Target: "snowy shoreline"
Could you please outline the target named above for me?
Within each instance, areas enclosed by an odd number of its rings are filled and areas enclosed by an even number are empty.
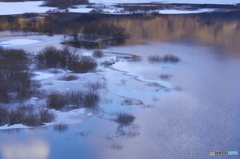
[[[68,8],[68,12],[73,13],[89,13],[112,14],[147,14],[151,13],[164,14],[190,14],[203,13],[219,11],[228,11],[232,9],[240,9],[235,5],[238,4],[238,1],[232,0],[227,3],[223,1],[206,1],[202,2],[198,1],[191,2],[187,1],[176,1],[172,0],[168,1],[155,1],[151,3],[148,1],[143,0],[139,1],[124,1],[114,2],[107,0],[93,0],[87,5],[76,5],[75,8]],[[65,12],[65,10],[59,10],[55,7],[51,7],[41,6],[44,1],[38,1],[34,2],[30,1],[24,2],[0,2],[0,15],[13,15],[29,13],[44,13]],[[138,9],[133,12],[126,11],[125,7],[130,5],[138,7],[139,6],[144,7],[149,6],[157,6],[161,5],[164,8],[155,9],[151,9],[146,11],[144,10]],[[209,7],[203,6],[205,7],[201,8],[201,4],[209,5]],[[116,6],[121,5],[118,7]],[[219,9],[218,7],[219,4]]]

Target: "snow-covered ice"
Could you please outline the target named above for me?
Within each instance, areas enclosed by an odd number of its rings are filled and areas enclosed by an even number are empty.
[[[0,42],[0,46],[9,46],[20,45],[24,45],[38,43],[42,42],[38,40],[26,39],[11,39],[13,40],[2,41]]]
[[[15,129],[18,129],[29,128],[29,127],[22,124],[16,124],[9,126],[6,124],[5,125],[0,127],[0,130]]]
[[[43,1],[39,1],[33,2],[29,1],[31,2],[0,2],[0,15],[10,15],[15,14],[32,13],[44,13],[49,10],[54,9],[56,8],[52,7],[40,7]]]
[[[42,1],[31,2],[27,1],[29,2],[0,2],[0,15],[10,15],[14,14],[33,13],[45,13],[50,10],[56,10],[56,7],[47,7],[39,6],[44,2]],[[181,3],[202,4],[235,4],[240,3],[240,1],[238,0],[228,0],[230,1],[222,0],[203,0],[205,1],[195,0],[192,1],[188,0],[180,0],[182,1],[174,0],[166,0],[162,1],[160,0],[155,0],[154,3]],[[149,3],[152,1],[146,0],[123,0],[119,1],[105,0],[90,0],[90,3],[102,3],[106,5],[110,5],[120,3]],[[168,14],[177,14],[198,13],[211,11],[209,10],[187,11],[169,10],[164,10],[159,13]],[[77,5],[77,9],[73,9],[69,8],[70,13],[71,12],[80,13],[88,13],[93,9],[91,8],[87,8],[87,5]],[[105,13],[118,14],[123,14],[121,13],[116,13],[118,10],[114,7],[110,9],[109,8],[103,9]]]
[[[213,9],[201,9],[192,11],[184,10],[178,10],[170,9],[168,10],[160,10],[159,13],[162,14],[188,14],[199,13],[212,12],[215,10]]]
[[[163,3],[184,3],[201,4],[231,4],[240,3],[240,1],[238,0],[113,0],[115,1],[111,0],[89,0],[91,4],[92,3],[103,3],[107,4],[118,3],[148,3],[152,2]]]
[[[33,72],[37,75],[32,79],[39,80],[47,79],[54,76],[54,74],[47,73],[43,72]]]

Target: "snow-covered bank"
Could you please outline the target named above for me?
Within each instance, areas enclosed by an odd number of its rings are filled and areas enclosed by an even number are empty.
[[[111,0],[89,0],[91,4],[92,3],[102,3],[106,4],[121,3],[147,3],[151,2],[164,3],[183,3],[200,4],[233,4],[240,3],[240,1],[238,0],[113,0],[115,1]]]
[[[0,42],[0,46],[6,46],[21,45],[32,44],[42,42],[38,40],[26,39],[11,39],[13,40],[1,41]]]
[[[64,123],[69,125],[76,124],[80,123],[82,121],[86,118],[92,115],[92,113],[87,113],[86,109],[84,108],[79,108],[81,109],[76,109],[69,111],[65,112],[61,111],[50,110],[53,111],[56,116],[56,118],[53,122],[44,124],[43,126],[39,126],[37,127],[42,127],[51,126],[60,123]],[[5,124],[4,126],[0,126],[0,130],[15,129],[19,129],[36,128],[34,127],[26,126],[22,124],[18,124],[10,125]]]
[[[41,5],[43,1],[32,2],[26,1],[28,2],[0,2],[0,15],[12,15],[17,14],[32,13],[36,13],[57,12],[65,12],[65,10],[59,10],[55,7],[51,7],[39,6]],[[138,0],[127,1],[129,0],[121,1],[99,0],[93,0],[89,2],[92,3],[96,3],[96,6],[92,8],[90,6],[90,8],[86,5],[77,5],[76,8],[68,8],[69,13],[70,12],[77,13],[88,13],[95,12],[94,10],[98,10],[96,12],[99,12],[103,14],[133,14],[130,12],[124,11],[123,8],[120,8],[113,6],[120,3],[137,3],[150,3],[150,2],[146,0],[136,1]],[[169,9],[161,9],[153,10],[146,12],[139,12],[142,13],[149,13],[153,12],[161,14],[190,14],[195,13],[212,12],[216,10],[210,8],[206,9],[202,9],[200,8],[196,10],[190,10],[176,9],[170,7]],[[174,3],[205,4],[233,4],[240,3],[236,0],[232,0],[227,2],[221,1],[212,0],[208,1],[202,1],[200,2],[199,0],[191,1],[186,0],[180,1],[168,0],[170,1],[154,1],[154,3],[158,3],[167,4]]]
[[[40,7],[43,1],[29,2],[29,1],[27,2],[0,2],[0,15],[10,15],[15,14],[32,13],[44,13],[51,9],[56,9],[52,7]]]

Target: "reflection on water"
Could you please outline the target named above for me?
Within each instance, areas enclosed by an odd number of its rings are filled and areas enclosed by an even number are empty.
[[[32,138],[26,137],[20,138],[10,137],[6,139],[1,139],[0,148],[0,149],[2,156],[3,159],[47,159],[50,152],[50,147],[48,143],[45,139],[39,138]]]
[[[19,30],[39,32],[48,34],[61,33],[71,35],[75,38],[76,33],[85,33],[85,36],[90,37],[100,36],[102,37],[106,36],[121,37],[121,39],[125,35],[129,35],[132,37],[126,40],[126,45],[145,44],[151,41],[162,41],[167,42],[175,40],[179,40],[184,37],[192,38],[191,40],[199,42],[200,44],[217,46],[229,50],[226,56],[235,56],[240,48],[238,44],[240,40],[240,24],[239,11],[234,12],[216,13],[208,13],[196,15],[133,15],[129,16],[109,15],[90,15],[74,14],[60,14],[44,15],[44,17],[35,16],[30,14],[26,17],[16,16],[4,16],[0,17],[0,30]]]
[[[181,15],[173,15],[158,16],[146,15],[148,19],[147,20],[142,16],[137,16],[134,18],[113,18],[113,24],[119,26],[126,28],[126,32],[130,34],[132,38],[127,40],[127,45],[133,45],[137,43],[145,43],[152,40],[157,41],[162,41],[167,42],[175,40],[179,40],[184,37],[191,37],[193,41],[197,40],[200,44],[217,46],[229,50],[228,56],[234,56],[240,49],[240,45],[237,44],[240,40],[240,18],[233,13],[224,13],[220,14],[216,14],[188,15],[185,16]]]

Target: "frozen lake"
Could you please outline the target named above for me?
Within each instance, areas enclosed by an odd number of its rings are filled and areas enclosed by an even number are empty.
[[[0,159],[30,159],[35,158],[39,159],[66,158],[76,159],[80,158],[93,159],[113,158],[118,159],[151,159],[162,158],[166,159],[177,158],[197,158],[201,159],[211,158],[210,151],[240,151],[240,116],[240,97],[240,74],[239,70],[240,66],[239,41],[240,41],[239,18],[231,14],[223,15],[199,16],[163,16],[149,17],[133,16],[113,17],[106,20],[110,23],[124,27],[127,33],[131,34],[131,38],[127,39],[123,45],[108,47],[102,50],[109,53],[110,58],[115,53],[133,54],[141,57],[141,61],[130,61],[126,58],[121,58],[110,68],[100,68],[99,72],[106,80],[108,91],[98,110],[89,118],[78,124],[72,125],[64,132],[56,132],[51,126],[39,129],[24,129],[0,132]],[[40,47],[41,43],[45,45],[51,44],[53,39],[55,44],[62,40],[60,36],[47,37],[38,35],[21,37],[30,44],[7,46],[17,48],[29,48],[33,50],[34,46]],[[118,112],[129,112],[136,117],[133,125],[122,128],[127,134],[122,135],[118,124],[112,121]],[[178,56],[181,60],[177,63],[151,63],[147,60],[149,55],[163,56],[167,54]],[[144,105],[127,105],[121,104],[125,98],[131,98],[144,103]],[[82,49],[82,53],[89,53],[93,51]],[[7,39],[9,43],[17,37],[12,37]],[[214,156],[218,158],[229,158],[229,156]],[[169,78],[159,78],[167,74]],[[239,154],[230,158],[239,158]],[[132,135],[128,135],[130,131]]]

